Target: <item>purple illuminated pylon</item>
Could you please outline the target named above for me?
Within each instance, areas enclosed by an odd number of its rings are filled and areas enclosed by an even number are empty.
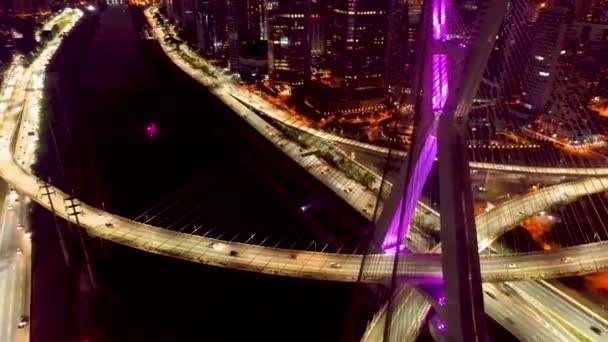
[[[432,109],[439,112],[443,110],[448,94],[448,59],[447,55],[443,54],[434,54],[432,57],[432,71],[433,75],[432,94]]]
[[[413,215],[418,199],[419,198],[426,180],[434,162],[437,152],[437,142],[436,138],[433,134],[429,134],[426,138],[418,160],[414,166],[411,180],[407,185],[405,196],[402,197],[396,210],[393,215],[386,235],[382,244],[383,250],[395,249],[396,245],[401,244],[402,239],[399,235],[400,231],[399,226],[403,214],[403,224],[407,227]],[[407,233],[407,229],[401,229],[401,233],[404,237]],[[404,206],[403,201],[406,201]]]
[[[446,25],[445,0],[433,0],[433,13],[432,17],[433,29],[433,38],[436,40],[441,40],[445,39],[447,32]]]
[[[435,129],[431,129],[425,139],[423,147],[417,160],[412,160],[415,164],[404,194],[401,198],[398,206],[392,217],[382,245],[383,250],[387,252],[396,252],[406,234],[417,203],[429,174],[437,154],[437,142]],[[444,54],[433,54],[431,64],[432,73],[431,90],[431,104],[433,115],[442,113],[448,96],[448,56]],[[445,0],[433,0],[433,39],[438,40],[444,40],[447,34]],[[399,228],[401,221],[405,227]]]

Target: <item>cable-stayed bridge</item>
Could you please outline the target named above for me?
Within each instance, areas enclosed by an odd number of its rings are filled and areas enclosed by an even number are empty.
[[[383,253],[369,254],[365,257],[374,265],[374,272],[359,279],[363,256],[297,251],[224,241],[171,231],[122,218],[83,204],[78,204],[82,213],[79,217],[79,224],[88,230],[91,234],[143,250],[202,263],[266,273],[343,281],[387,282],[394,274],[401,284],[414,283],[418,284],[441,283],[441,262],[437,247],[431,254],[417,253],[404,255],[394,268],[394,257]],[[576,246],[556,249],[545,252],[529,252],[517,251],[508,255],[480,255],[482,278],[487,281],[501,281],[558,277],[602,271],[607,263],[603,253],[606,248],[603,241]],[[514,227],[521,221],[538,213],[571,203],[581,197],[606,191],[606,182],[598,168],[573,167],[560,169],[587,170],[582,173],[559,173],[559,175],[587,175],[596,176],[549,187],[511,199],[478,216],[475,222],[480,249],[485,249],[498,237]],[[41,187],[46,185],[30,174],[15,161],[7,145],[2,154],[0,173],[19,190],[47,208],[51,209],[50,203],[55,203],[54,213],[75,223],[74,217],[63,204],[68,195],[51,186],[47,186],[45,191]],[[267,128],[268,124],[250,113],[242,115],[266,135],[276,134],[275,144],[298,162],[307,163],[299,147],[282,138],[279,130]],[[6,116],[2,136],[9,137],[19,125],[18,117]],[[227,102],[236,97],[229,93],[236,88],[232,84],[221,84],[212,86],[220,96],[229,95]],[[17,93],[16,103],[24,102],[29,93],[23,89]],[[322,165],[312,172],[323,179],[326,166]],[[182,60],[173,59],[187,70],[193,69]],[[522,170],[528,167],[515,165],[519,172],[531,172]],[[337,191],[346,197],[354,191]],[[336,184],[346,190],[350,189],[350,185],[340,184]],[[410,229],[408,235],[416,234],[414,229]],[[321,139],[319,130],[314,136]],[[365,193],[361,191],[358,197],[363,198]],[[295,126],[304,131],[306,126]],[[422,215],[433,215],[432,210]],[[407,246],[414,251],[417,246]],[[411,295],[405,299],[419,298]],[[541,167],[529,166],[535,170]],[[412,226],[416,225],[415,217]]]

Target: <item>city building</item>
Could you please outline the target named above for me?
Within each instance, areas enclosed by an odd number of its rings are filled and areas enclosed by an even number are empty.
[[[310,0],[274,0],[268,12],[268,64],[270,81],[275,85],[283,88],[283,92],[290,93],[293,87],[303,85],[310,77],[311,69],[309,36],[310,16]]]
[[[415,54],[416,47],[419,30],[422,1],[418,0],[411,1],[405,0],[391,0],[391,9],[388,16],[389,24],[387,45],[386,52],[386,73],[385,80],[389,93],[396,102],[399,99],[402,92],[409,93],[411,89],[411,68]]]
[[[322,70],[326,71],[329,66],[329,58],[331,54],[331,50],[333,13],[333,8],[334,0],[311,0],[311,41],[313,69]]]
[[[567,32],[571,28],[572,20],[572,16],[569,8],[561,6],[546,6],[539,14],[538,18],[535,25],[535,33],[531,50],[532,54],[524,75],[523,86],[523,104],[525,108],[536,110],[543,110],[549,101],[557,79],[556,77],[560,55],[565,55],[568,37]]]
[[[388,19],[389,0],[336,0],[333,13],[334,17],[332,31],[333,38],[332,45],[333,60],[331,69],[333,86],[348,89],[360,89],[381,88],[385,87],[384,78],[386,70],[385,62]]]
[[[240,71],[240,53],[238,15],[238,0],[226,0],[226,31],[228,50],[228,66],[231,71],[237,73]]]
[[[314,8],[311,14],[310,18],[311,44],[311,55],[313,58],[317,58],[325,54],[325,21],[327,18],[323,16],[318,8]]]
[[[216,11],[216,2],[212,0],[202,0],[197,2],[198,6],[196,13],[196,25],[197,47],[206,54],[211,56],[215,55],[219,52],[220,44]]]
[[[593,99],[597,97],[601,99],[608,99],[608,23],[597,23],[585,21],[577,21],[575,25],[575,35],[577,42],[577,49],[576,53],[577,59],[575,67],[585,85],[585,90],[589,92],[589,98]]]
[[[237,0],[237,10],[238,24],[239,43],[242,48],[247,49],[253,46],[259,45],[262,40],[262,0]]]
[[[265,1],[261,0],[226,0],[226,19],[227,23],[226,27],[228,46],[228,63],[230,70],[237,73],[244,72],[250,72],[251,61],[255,65],[254,69],[258,71],[261,61],[266,61],[267,49],[264,37],[265,12],[264,7]],[[266,70],[265,65],[261,69]]]
[[[608,0],[579,0],[575,2],[576,19],[582,21],[597,23],[608,23]]]
[[[0,2],[1,6],[1,11],[3,14],[26,15],[35,15],[49,11],[51,2],[46,0],[4,0]]]
[[[294,90],[293,98],[294,102],[299,104],[303,112],[317,119],[332,117],[341,117],[353,115],[369,114],[386,111],[385,96],[385,91],[381,88],[353,89],[348,89],[333,87],[327,84],[316,81],[307,81],[303,86],[299,87]]]

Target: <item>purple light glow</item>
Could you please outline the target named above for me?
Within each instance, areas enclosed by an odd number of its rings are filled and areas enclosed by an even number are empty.
[[[436,40],[441,40],[445,38],[446,34],[446,29],[445,2],[442,0],[434,0],[433,7],[433,38]]]
[[[415,163],[413,175],[405,191],[393,216],[382,245],[385,252],[390,253],[391,249],[394,254],[397,249],[397,245],[401,245],[402,239],[406,236],[410,221],[413,215],[418,199],[421,195],[424,184],[431,170],[435,158],[437,154],[437,138],[434,136],[435,132],[430,132],[426,138],[418,160]],[[443,111],[448,95],[448,57],[444,54],[433,54],[432,59],[432,110],[439,113]],[[445,0],[433,0],[433,37],[437,40],[444,39],[447,33]],[[403,224],[406,226],[401,230],[402,236],[398,236],[400,231],[399,224],[401,220],[403,214]],[[407,201],[404,206],[403,200]],[[405,212],[401,213],[403,207]]]
[[[148,135],[148,136],[152,137],[156,135],[158,131],[158,128],[156,124],[155,123],[151,123],[146,127],[146,131]]]
[[[448,59],[447,55],[443,54],[434,54],[432,57],[432,70],[433,76],[432,93],[432,109],[435,111],[442,111],[446,102],[448,94]]]
[[[395,246],[384,249],[384,253],[388,255],[394,255],[398,252],[402,252],[402,251],[406,250],[406,246],[402,244],[398,248]]]
[[[413,176],[405,191],[403,196],[400,201],[397,209],[393,215],[390,225],[382,245],[384,251],[391,249],[395,249],[396,245],[401,244],[402,238],[406,236],[410,221],[413,215],[416,204],[422,192],[423,186],[430,172],[437,153],[437,139],[433,134],[429,134],[426,139],[418,161],[414,167],[413,172]],[[403,204],[404,199],[406,201],[405,206],[405,211],[403,214],[403,223],[405,227],[401,232],[403,236],[398,236],[400,231],[399,226],[401,219]]]

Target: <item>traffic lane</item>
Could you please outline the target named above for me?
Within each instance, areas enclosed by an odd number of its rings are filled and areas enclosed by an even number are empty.
[[[513,293],[506,293],[501,289],[501,285],[489,284],[483,284],[484,296],[484,304],[486,312],[496,321],[515,336],[522,340],[539,341],[566,341],[575,339],[572,335],[548,316],[530,305],[527,301]]]
[[[538,304],[553,312],[559,317],[588,337],[593,340],[599,340],[601,336],[608,336],[608,327],[606,321],[601,321],[584,313],[576,307],[559,296],[552,291],[547,291],[541,284],[526,282],[510,284],[515,290],[523,291],[527,294],[534,297],[538,302]],[[599,330],[599,333],[592,330],[592,326]]]

